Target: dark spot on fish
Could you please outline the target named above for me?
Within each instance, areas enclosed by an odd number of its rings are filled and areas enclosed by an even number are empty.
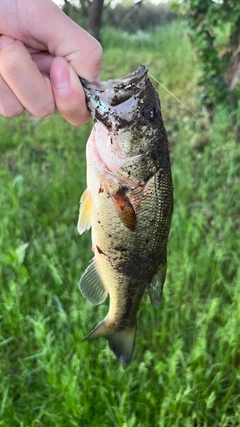
[[[153,252],[147,256],[142,255],[139,253],[134,254],[129,258],[125,258],[121,260],[117,267],[119,271],[125,275],[130,277],[134,277],[135,282],[136,281],[149,283],[149,277],[152,278],[156,273],[158,269],[159,261],[159,257],[160,257],[159,253]]]
[[[134,122],[134,118],[129,120],[124,119],[120,117],[117,117],[118,121],[118,123],[116,125],[116,131],[119,131],[120,129],[127,128],[125,127],[131,128],[135,121]]]
[[[127,194],[127,193],[130,189],[131,188],[127,185],[122,184],[116,192],[117,196],[123,196]]]
[[[101,254],[106,255],[97,245],[96,248],[99,254]]]
[[[121,252],[125,252],[129,250],[127,248],[120,245],[116,246],[115,245],[114,250]]]
[[[109,113],[107,112],[104,114],[102,115],[96,108],[94,120],[102,122],[106,128],[110,131],[112,130],[112,123],[109,116]]]
[[[100,186],[98,193],[99,194],[104,192],[104,191]]]

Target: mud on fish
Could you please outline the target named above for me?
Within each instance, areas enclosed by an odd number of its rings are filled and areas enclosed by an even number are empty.
[[[80,234],[92,227],[92,246],[94,257],[78,283],[83,296],[96,305],[100,304],[109,296],[109,311],[105,319],[100,322],[84,340],[100,337],[105,337],[118,360],[125,363],[130,361],[133,353],[136,331],[136,317],[140,302],[147,287],[152,306],[160,305],[167,267],[167,244],[173,208],[173,189],[167,135],[164,127],[159,98],[147,75],[147,68],[141,65],[138,70],[120,79],[106,81],[97,87],[81,79],[86,96],[87,104],[94,120],[94,127],[87,143],[87,188],[81,197],[78,230]]]

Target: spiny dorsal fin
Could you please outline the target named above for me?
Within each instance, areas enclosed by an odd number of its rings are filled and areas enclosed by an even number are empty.
[[[93,305],[98,305],[105,301],[106,297],[107,297],[108,293],[105,289],[101,279],[97,271],[95,263],[95,260],[93,259],[89,266],[88,266],[80,280],[79,285],[80,290],[84,297],[90,301]]]
[[[90,228],[92,224],[92,217],[93,205],[91,196],[87,188],[82,195],[80,202],[80,209],[79,213],[78,226],[77,226],[79,234],[81,234],[86,230],[90,229]]]
[[[162,302],[163,286],[165,279],[167,266],[166,262],[160,266],[160,267],[157,273],[153,278],[148,288],[148,292],[150,300],[152,306],[157,306],[161,305]]]

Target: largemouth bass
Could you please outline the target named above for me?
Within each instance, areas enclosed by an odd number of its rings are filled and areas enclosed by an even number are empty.
[[[147,287],[152,305],[159,305],[167,267],[167,243],[173,208],[173,189],[167,137],[162,118],[159,98],[147,75],[147,67],[141,66],[137,71],[122,78],[105,82],[98,87],[82,80],[88,105],[94,120],[94,127],[87,143],[87,188],[81,197],[78,227],[79,234],[92,227],[92,248],[95,256],[80,280],[79,286],[82,293],[90,302],[97,305],[102,303],[109,293],[110,301],[109,311],[105,319],[96,326],[84,340],[100,337],[107,338],[110,346],[120,362],[128,363],[132,356],[136,332],[136,317],[140,302]]]

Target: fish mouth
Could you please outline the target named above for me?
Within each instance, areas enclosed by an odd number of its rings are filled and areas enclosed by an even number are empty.
[[[145,65],[141,65],[136,71],[129,74],[121,78],[109,80],[101,83],[100,87],[104,90],[110,87],[114,87],[115,89],[122,90],[120,89],[129,90],[134,89],[135,86],[138,85],[142,78],[147,74],[148,70],[146,66]]]
[[[147,74],[148,70],[145,65],[141,65],[136,71],[125,76],[121,78],[101,82],[99,87],[93,84],[82,78],[80,78],[86,97],[87,104],[92,112],[97,108],[102,107],[104,103],[106,107],[119,105],[132,97],[145,88],[148,80]]]

